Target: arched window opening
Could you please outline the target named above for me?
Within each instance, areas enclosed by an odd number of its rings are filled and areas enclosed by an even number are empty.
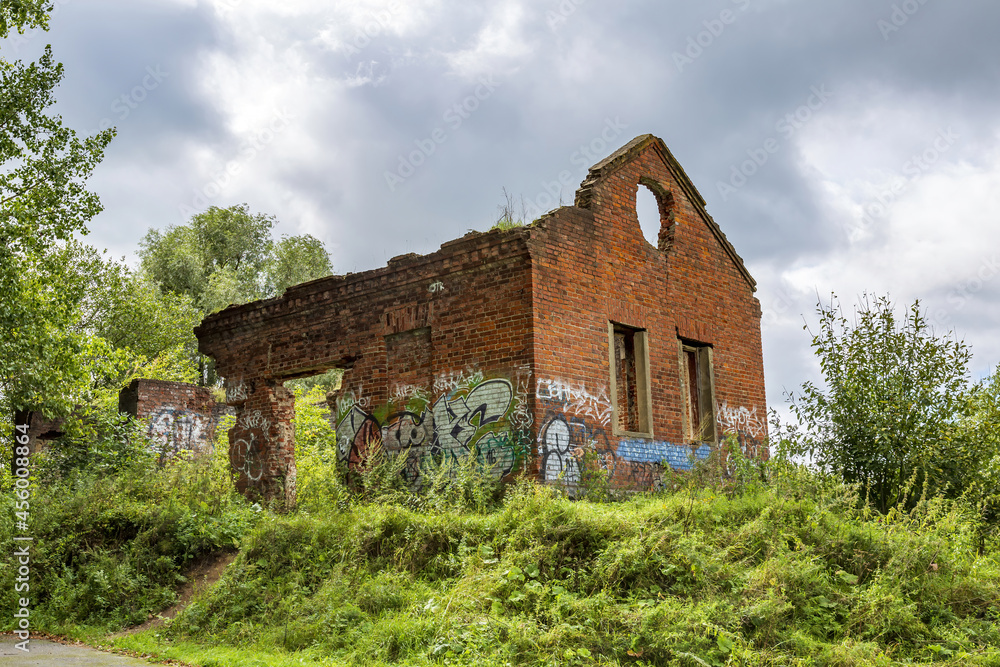
[[[662,224],[659,203],[655,194],[648,186],[641,184],[637,187],[636,204],[636,213],[643,235],[648,242],[655,247],[659,247],[659,236]]]
[[[645,239],[662,252],[668,252],[672,247],[676,230],[674,211],[674,199],[671,192],[649,177],[642,177],[638,185],[636,196],[636,216]]]

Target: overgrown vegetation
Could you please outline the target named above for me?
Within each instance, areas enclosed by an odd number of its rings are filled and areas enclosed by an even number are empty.
[[[568,500],[555,489],[521,481],[500,497],[486,476],[450,471],[461,483],[431,485],[419,496],[400,484],[388,457],[372,464],[360,485],[350,488],[336,462],[335,439],[321,408],[322,388],[298,388],[300,507],[287,516],[252,507],[232,492],[221,441],[214,461],[184,462],[159,470],[141,459],[101,477],[77,471],[38,487],[34,502],[38,591],[33,618],[50,630],[91,637],[137,623],[170,603],[183,566],[201,554],[239,547],[239,555],[216,586],[200,596],[167,628],[114,638],[116,647],[209,665],[389,664],[568,665],[899,665],[930,661],[955,665],[1000,665],[1000,561],[995,540],[980,554],[978,516],[964,501],[933,497],[883,515],[861,503],[859,487],[779,458],[764,462],[713,457],[686,474],[670,476],[664,490],[615,503]],[[13,595],[13,568],[4,562],[0,586],[4,596]],[[9,528],[4,528],[4,548],[11,546]]]
[[[217,380],[195,350],[190,327],[203,315],[235,302],[278,295],[290,285],[330,273],[329,257],[319,241],[307,235],[271,240],[274,219],[239,206],[196,213],[188,224],[146,234],[139,274],[78,242],[101,202],[84,188],[114,130],[81,139],[48,112],[63,71],[47,49],[36,64],[0,60],[10,120],[0,131],[0,293],[0,409],[7,414],[68,415],[65,438],[31,461],[30,522],[16,528],[17,496],[0,460],[0,549],[14,553],[14,531],[32,536],[30,579],[25,583],[11,557],[0,561],[0,604],[10,611],[29,597],[32,628],[112,642],[108,634],[141,623],[173,603],[186,567],[201,557],[239,551],[223,578],[164,628],[114,638],[116,646],[205,665],[751,665],[1000,665],[1000,372],[979,385],[968,382],[969,351],[960,341],[934,336],[916,305],[898,322],[887,298],[864,303],[851,324],[834,305],[819,308],[820,332],[813,338],[826,386],[807,385],[792,401],[802,429],[776,430],[780,455],[769,461],[744,460],[733,443],[683,475],[666,472],[664,489],[611,503],[606,474],[584,455],[577,501],[524,479],[505,490],[476,457],[420,461],[418,489],[401,474],[407,459],[372,448],[360,470],[345,471],[338,462],[336,437],[325,413],[326,392],[339,382],[336,372],[295,384],[299,507],[289,515],[248,503],[234,491],[223,422],[212,459],[157,462],[142,426],[117,416],[117,391],[132,377]],[[48,23],[46,3],[0,1],[0,36]],[[494,230],[525,224],[506,190]],[[817,467],[811,470],[784,457],[790,453],[809,455]],[[0,420],[0,437],[10,437],[11,423]],[[14,629],[8,613],[0,628]]]
[[[405,459],[372,448],[362,469],[348,473],[338,461],[336,435],[327,412],[327,393],[338,381],[335,374],[289,385],[295,390],[299,507],[287,515],[249,504],[234,492],[227,460],[226,423],[220,424],[214,459],[156,465],[141,424],[95,419],[33,462],[32,627],[113,643],[116,647],[206,665],[394,664],[561,665],[901,665],[930,662],[955,665],[1000,665],[1000,555],[994,506],[999,374],[963,393],[958,414],[934,413],[944,424],[937,437],[978,439],[982,468],[966,471],[963,486],[936,482],[938,467],[924,466],[919,485],[908,484],[884,506],[868,478],[852,478],[827,460],[811,469],[786,458],[788,453],[835,448],[840,419],[886,419],[887,409],[919,388],[888,371],[887,350],[871,350],[879,369],[863,371],[869,358],[832,335],[817,342],[841,380],[811,394],[835,416],[818,432],[771,427],[776,456],[767,461],[745,459],[733,441],[685,474],[666,471],[664,489],[623,499],[611,492],[596,466],[572,501],[555,489],[523,480],[505,490],[474,457],[421,462],[419,489],[404,481]],[[201,556],[239,550],[222,579],[163,628],[109,639],[107,634],[140,623],[172,603],[186,566]],[[13,609],[15,569],[10,559],[0,565],[0,598]],[[15,500],[6,478],[0,508],[12,517]],[[12,524],[0,524],[1,548],[12,549]],[[911,451],[936,451],[931,429]],[[933,410],[936,393],[928,390],[920,414]],[[875,329],[892,335],[883,311]],[[870,401],[862,387],[878,388]]]
[[[81,465],[79,445],[72,440],[32,459],[33,485],[30,516],[31,554],[30,590],[32,627],[60,633],[78,627],[120,628],[140,623],[173,603],[184,567],[199,556],[238,548],[241,540],[260,514],[233,491],[227,461],[221,456],[209,461],[180,461],[161,469],[140,429],[122,422],[97,433],[99,443]],[[6,557],[0,564],[0,606],[15,610],[16,561]],[[3,476],[0,509],[7,517],[15,517],[15,499],[9,475]],[[15,528],[12,520],[0,523],[0,541],[7,553],[13,553]]]
[[[859,483],[864,502],[881,512],[914,507],[918,500],[936,496],[967,499],[977,510],[982,530],[993,531],[1000,520],[1000,370],[980,383],[970,382],[969,369],[971,349],[952,333],[936,335],[916,301],[899,319],[888,297],[866,298],[855,308],[853,321],[847,320],[834,296],[829,303],[817,305],[820,329],[811,340],[822,367],[823,387],[806,381],[801,392],[788,396],[799,424],[788,433],[784,447],[797,454],[807,455],[814,464],[850,483]]]

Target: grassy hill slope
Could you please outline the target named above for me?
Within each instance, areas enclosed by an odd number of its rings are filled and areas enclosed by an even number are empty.
[[[184,565],[199,555],[238,547],[239,555],[216,585],[165,627],[114,639],[116,646],[204,665],[382,664],[573,665],[896,665],[932,662],[956,665],[1000,665],[1000,560],[992,543],[981,556],[973,518],[958,504],[931,499],[910,512],[879,516],[860,509],[851,489],[792,465],[775,461],[732,478],[704,472],[676,478],[673,489],[611,503],[566,499],[551,489],[524,482],[508,489],[502,501],[490,502],[488,495],[439,488],[420,498],[399,490],[362,497],[353,494],[304,458],[303,501],[296,513],[282,515],[249,505],[233,493],[220,465],[190,464],[101,476],[78,475],[38,488],[34,502],[33,627],[103,641],[107,632],[139,623],[171,602]],[[7,558],[0,569],[0,594],[6,609],[13,608],[14,566]],[[0,534],[5,550],[12,545],[9,525]]]

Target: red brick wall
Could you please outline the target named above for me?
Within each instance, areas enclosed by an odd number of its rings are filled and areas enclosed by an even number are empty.
[[[766,410],[759,324],[760,310],[749,278],[702,208],[700,198],[657,139],[636,146],[626,160],[593,174],[577,194],[578,206],[561,208],[544,218],[532,228],[536,378],[558,388],[540,392],[536,409],[541,477],[557,476],[560,466],[543,462],[548,450],[594,449],[616,485],[642,486],[655,478],[657,457],[676,459],[678,445],[687,444],[682,425],[682,400],[678,348],[679,337],[713,346],[715,403],[720,435],[731,431],[750,444],[763,438]],[[648,331],[652,424],[652,438],[616,436],[612,429],[608,329],[609,320]],[[659,250],[644,239],[635,211],[636,192],[642,178],[661,191],[661,200],[673,206],[672,216],[664,215]],[[556,436],[550,436],[545,429],[552,420],[558,420]],[[560,445],[560,435],[569,432],[569,446]]]
[[[210,317],[196,330],[201,350],[215,359],[218,372],[226,378],[228,401],[239,409],[238,425],[231,433],[230,460],[240,473],[239,488],[270,497],[294,498],[294,437],[289,426],[276,430],[295,413],[281,382],[333,368],[345,369],[341,388],[331,407],[336,416],[342,457],[356,465],[372,445],[386,440],[386,447],[412,446],[409,475],[419,477],[419,460],[426,456],[457,455],[472,445],[481,444],[480,455],[502,473],[516,466],[518,442],[508,434],[525,430],[512,426],[531,419],[525,393],[530,385],[524,377],[531,365],[531,272],[524,230],[467,235],[426,256],[407,255],[391,260],[386,268],[322,279],[294,287],[279,298],[228,309]]]
[[[577,195],[577,206],[561,208],[531,226],[507,232],[471,233],[426,256],[403,255],[377,270],[322,279],[290,288],[282,297],[230,308],[209,317],[196,330],[201,351],[215,359],[218,372],[226,378],[227,401],[239,409],[237,426],[230,431],[230,457],[244,492],[294,501],[294,403],[281,382],[333,368],[345,369],[342,386],[332,401],[341,459],[359,466],[376,446],[409,451],[406,476],[418,485],[422,462],[475,453],[498,474],[507,474],[523,462],[540,478],[574,484],[586,465],[603,467],[615,485],[640,489],[656,482],[663,458],[680,468],[690,465],[682,422],[678,337],[713,347],[715,404],[720,430],[736,430],[748,443],[763,436],[761,422],[765,412],[758,301],[741,260],[705,212],[700,196],[660,141],[646,135],[593,168]],[[614,428],[608,338],[609,321],[644,330],[649,354],[651,436],[623,435]],[[643,239],[635,213],[636,189],[641,179],[660,193],[665,224],[656,248]]]
[[[176,455],[182,451],[190,451],[198,455],[212,453],[216,427],[222,415],[232,413],[231,409],[215,400],[209,389],[185,383],[143,379],[137,379],[121,391],[119,398],[119,411],[149,421],[149,434],[154,440],[157,452],[163,461]]]

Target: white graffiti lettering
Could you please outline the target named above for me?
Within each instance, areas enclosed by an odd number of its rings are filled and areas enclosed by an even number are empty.
[[[539,399],[545,401],[553,401],[561,404],[566,414],[581,417],[588,417],[597,421],[605,426],[609,425],[613,410],[612,403],[605,390],[597,395],[592,394],[586,390],[582,383],[577,386],[558,380],[550,379],[539,379],[537,383],[536,392]]]
[[[150,438],[159,443],[158,451],[161,461],[175,456],[182,451],[201,452],[213,448],[209,435],[211,431],[211,420],[194,411],[169,408],[164,408],[150,414],[148,434]]]
[[[717,414],[717,420],[723,432],[748,434],[754,438],[759,438],[766,433],[766,421],[757,416],[757,408],[749,409],[745,407],[731,407],[724,400],[719,406]]]
[[[232,467],[243,473],[253,482],[259,481],[263,473],[263,463],[256,432],[249,432],[248,437],[236,440],[232,458],[235,462]]]
[[[226,403],[239,403],[247,400],[248,396],[248,389],[245,383],[241,379],[239,382],[233,383],[228,381],[225,383],[226,399]]]
[[[439,394],[443,392],[454,391],[466,387],[474,386],[483,382],[484,378],[482,372],[477,371],[468,370],[464,372],[463,371],[438,375],[435,379],[433,385],[433,390],[434,394]]]

